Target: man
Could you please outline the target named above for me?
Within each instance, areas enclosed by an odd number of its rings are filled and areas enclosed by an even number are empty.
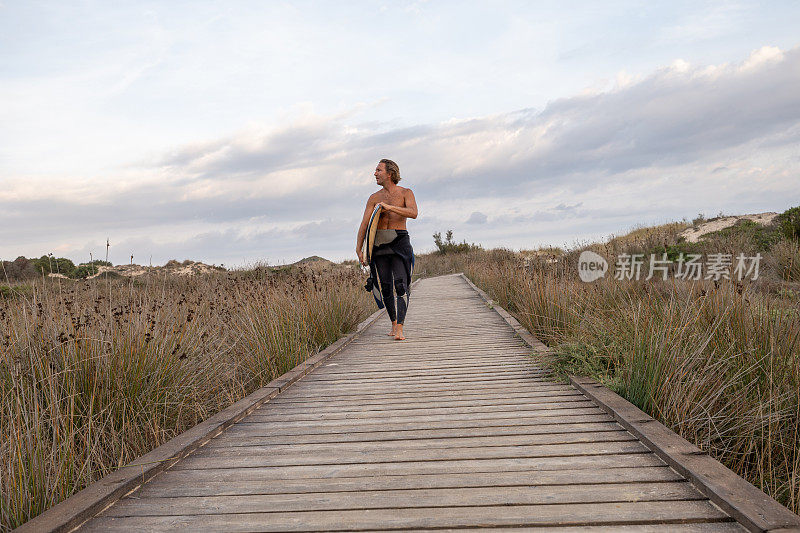
[[[362,254],[362,248],[369,219],[376,205],[381,204],[382,210],[378,223],[370,270],[373,280],[381,286],[379,294],[385,307],[392,322],[391,336],[396,340],[404,340],[403,325],[409,301],[409,291],[413,266],[413,251],[406,226],[407,218],[417,219],[418,211],[414,195],[411,190],[397,185],[401,178],[398,165],[389,159],[382,159],[378,164],[374,174],[377,184],[383,188],[369,197],[357,237],[356,253],[362,265],[366,265],[366,259]]]

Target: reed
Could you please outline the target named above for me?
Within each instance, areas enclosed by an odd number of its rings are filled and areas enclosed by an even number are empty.
[[[146,275],[139,278],[83,281],[40,279],[15,292],[13,285],[0,300],[0,386],[2,390],[0,456],[0,530],[9,531],[96,480],[154,448],[263,385],[354,328],[374,307],[357,270],[342,267],[322,273],[297,268],[277,274],[265,269],[187,277]]]

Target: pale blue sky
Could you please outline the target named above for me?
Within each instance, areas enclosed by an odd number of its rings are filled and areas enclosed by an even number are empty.
[[[519,249],[598,238],[633,226],[696,215],[781,210],[800,203],[800,157],[796,148],[800,133],[800,4],[789,2],[40,2],[0,2],[0,259],[55,253],[80,260],[99,255],[110,237],[113,260],[161,263],[173,257],[236,265],[257,260],[286,261],[317,253],[337,260],[353,255],[354,235],[367,195],[375,189],[371,171],[382,156],[398,160],[406,186],[416,190],[422,216],[408,224],[418,251],[432,248],[431,232],[453,228],[458,238]]]

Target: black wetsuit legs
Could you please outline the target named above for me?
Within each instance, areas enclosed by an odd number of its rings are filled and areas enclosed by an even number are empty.
[[[406,314],[408,302],[408,298],[404,280],[405,276],[404,265],[403,260],[397,254],[388,254],[375,256],[374,261],[380,282],[383,301],[389,316],[393,322],[396,320],[398,324],[403,324]]]

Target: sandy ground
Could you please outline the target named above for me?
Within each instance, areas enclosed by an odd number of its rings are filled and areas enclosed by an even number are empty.
[[[101,276],[106,272],[112,272],[125,277],[135,277],[143,275],[149,272],[167,273],[177,275],[191,275],[204,274],[219,270],[212,266],[199,262],[193,262],[185,264],[175,263],[157,267],[148,267],[135,264],[125,265],[119,265],[110,267],[106,266],[102,266],[98,267],[98,273],[93,276],[89,276],[89,279],[96,277]]]
[[[151,267],[134,264],[98,267],[98,273],[86,279],[91,279],[101,276],[107,272],[130,278],[139,276],[149,273],[169,274],[183,276],[199,275],[225,270],[218,267],[200,262],[187,261],[181,262],[173,260],[162,266]],[[295,266],[317,272],[328,270],[339,266],[329,260],[316,256],[312,256],[286,266],[290,267]],[[49,277],[56,277],[67,278],[63,274],[50,273]],[[345,265],[349,268],[353,265]]]
[[[767,212],[763,213],[723,217],[700,224],[695,228],[689,228],[680,234],[683,237],[689,242],[697,242],[702,235],[723,229],[732,226],[739,220],[746,219],[764,225],[770,224],[778,214],[774,212]]]

